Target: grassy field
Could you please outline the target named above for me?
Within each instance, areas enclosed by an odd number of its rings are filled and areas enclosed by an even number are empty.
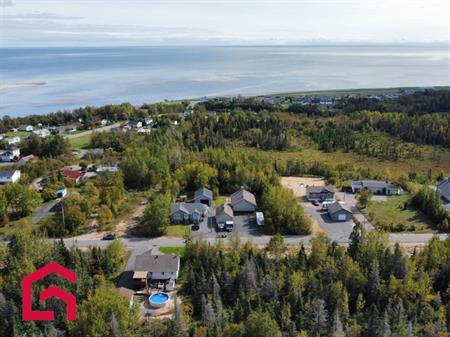
[[[18,131],[16,132],[6,132],[5,135],[7,137],[13,137],[17,136],[20,137],[27,136],[31,133],[27,131]]]
[[[183,237],[190,233],[190,227],[187,225],[169,225],[167,228],[166,235],[169,236],[179,237]]]
[[[79,137],[69,139],[70,145],[71,143],[72,148],[77,149],[82,149],[87,148],[90,146],[91,138],[91,134]]]
[[[175,254],[181,256],[183,256],[185,251],[185,247],[160,247],[159,249],[162,253],[167,254]]]
[[[372,223],[375,226],[384,230],[394,232],[404,231],[413,232],[432,232],[432,224],[423,213],[410,207],[405,207],[409,197],[407,194],[402,196],[390,196],[386,202],[372,201],[369,203],[368,207],[362,210],[362,211]]]

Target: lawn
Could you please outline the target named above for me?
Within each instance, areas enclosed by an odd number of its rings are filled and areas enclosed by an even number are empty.
[[[227,197],[225,196],[219,196],[214,199],[214,206],[218,207],[219,206],[223,205],[225,202]]]
[[[77,149],[82,149],[87,148],[90,146],[91,140],[91,135],[89,134],[90,135],[86,135],[79,137],[69,139],[70,145],[71,143],[72,148]]]
[[[9,131],[11,132],[6,132],[5,135],[7,137],[13,137],[17,136],[20,137],[27,136],[31,133],[27,131],[21,131],[13,132]]]
[[[167,254],[175,254],[181,256],[183,256],[185,252],[185,247],[160,247],[159,249],[162,253]]]
[[[179,237],[183,237],[189,234],[190,232],[190,226],[186,225],[169,225],[167,228],[166,235],[169,236]]]
[[[361,210],[375,226],[391,232],[399,232],[403,231],[414,232],[432,232],[433,225],[423,213],[411,207],[404,207],[405,203],[407,203],[409,197],[407,194],[402,196],[389,196],[387,202],[371,201],[366,209]]]

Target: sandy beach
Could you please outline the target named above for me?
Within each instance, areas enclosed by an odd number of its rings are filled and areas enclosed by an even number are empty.
[[[46,82],[30,82],[26,83],[0,83],[0,90],[14,89],[26,87],[41,86],[46,84]]]

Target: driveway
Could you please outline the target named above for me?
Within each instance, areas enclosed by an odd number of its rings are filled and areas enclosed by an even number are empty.
[[[355,195],[356,194],[350,193],[341,192],[337,194],[337,196],[340,200],[345,202],[346,206],[353,212],[353,216],[363,225],[366,230],[372,230],[375,228],[374,227],[368,220],[360,211],[356,206],[357,202]],[[373,200],[378,201],[387,201],[387,197],[385,196],[375,196],[374,195]]]
[[[60,202],[60,199],[55,199],[57,200],[53,200],[44,206],[33,216],[31,220],[33,224],[37,223],[38,222],[42,219],[48,215],[53,212],[53,208],[56,204]]]

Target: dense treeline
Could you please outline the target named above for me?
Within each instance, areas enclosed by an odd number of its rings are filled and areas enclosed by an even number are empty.
[[[338,246],[324,237],[314,239],[309,254],[303,246],[298,253],[285,255],[280,247],[273,250],[258,250],[250,244],[240,245],[235,241],[229,250],[219,245],[213,246],[201,243],[188,243],[185,255],[185,280],[182,291],[190,303],[184,306],[193,312],[190,322],[177,322],[180,328],[175,336],[213,336],[231,336],[235,337],[274,336],[371,336],[375,337],[396,336],[447,336],[450,318],[450,310],[448,289],[450,277],[450,239],[443,241],[434,238],[423,251],[408,257],[398,245],[390,249],[383,235],[375,232],[366,233],[357,225],[351,237],[351,242],[348,248]],[[155,332],[152,336],[165,336]],[[254,327],[255,314],[258,319]]]
[[[440,194],[436,191],[428,187],[424,187],[415,194],[411,200],[412,205],[417,208],[421,210],[432,222],[436,224],[437,229],[443,231],[447,231],[450,229],[449,225],[450,219],[450,213],[444,208],[442,200]]]

